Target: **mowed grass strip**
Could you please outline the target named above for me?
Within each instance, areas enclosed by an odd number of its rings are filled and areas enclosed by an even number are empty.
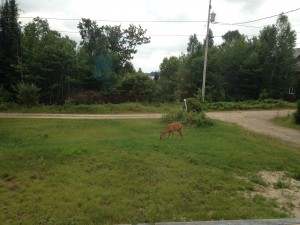
[[[211,128],[197,128],[190,126],[185,126],[183,141],[176,132],[173,138],[159,140],[159,134],[165,125],[159,120],[70,120],[48,119],[0,119],[0,224],[88,224],[147,223],[169,221],[186,221],[263,218],[276,218],[289,216],[289,212],[279,207],[276,201],[257,195],[249,199],[242,193],[253,189],[252,183],[236,178],[240,176],[253,177],[260,170],[282,170],[292,173],[299,171],[300,159],[300,150],[286,146],[275,140],[249,132],[235,126],[216,121]]]

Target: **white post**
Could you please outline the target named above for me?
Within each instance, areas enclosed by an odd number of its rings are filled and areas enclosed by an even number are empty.
[[[208,13],[207,30],[206,38],[205,53],[204,64],[203,73],[202,90],[202,100],[204,103],[205,97],[205,87],[206,77],[207,61],[208,50],[209,36],[209,30],[210,18],[211,4],[211,0],[209,0],[209,9]]]
[[[188,100],[184,99],[184,102],[186,110],[187,112],[187,101]]]

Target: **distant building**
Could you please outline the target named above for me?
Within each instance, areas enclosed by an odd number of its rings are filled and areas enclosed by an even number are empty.
[[[289,91],[290,94],[296,94],[297,99],[299,99],[300,97],[300,48],[295,48],[294,55],[295,59],[296,57],[297,63],[295,69],[295,75],[293,81],[293,86]]]
[[[296,70],[295,68],[296,73],[300,75],[300,48],[295,48],[295,50],[294,55],[297,61]]]

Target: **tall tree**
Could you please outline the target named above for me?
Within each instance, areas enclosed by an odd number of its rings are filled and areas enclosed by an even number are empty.
[[[173,57],[168,58],[164,58],[162,63],[160,65],[160,72],[159,85],[161,92],[161,99],[164,101],[172,101],[176,100],[176,94],[178,90],[178,87],[180,83],[179,69],[180,69],[182,63],[180,58],[172,56]]]
[[[291,26],[286,15],[280,15],[277,20],[276,25],[268,26],[263,29],[260,33],[259,38],[259,45],[258,50],[260,62],[262,66],[262,73],[260,74],[262,86],[262,90],[265,90],[269,93],[270,97],[277,98],[282,98],[288,93],[288,89],[291,84],[291,78],[295,64],[294,54],[293,54],[295,45],[296,37],[295,31],[291,29]]]
[[[140,26],[137,27],[131,24],[127,29],[121,29],[121,26],[103,26],[99,27],[96,22],[89,19],[82,19],[78,26],[82,40],[80,43],[81,47],[87,52],[91,66],[92,71],[95,65],[95,61],[97,57],[105,57],[107,61],[111,62],[113,72],[118,74],[122,72],[125,65],[133,59],[133,55],[137,52],[136,47],[139,45],[145,44],[150,42],[150,38],[145,36],[147,30],[143,30]]]
[[[243,34],[242,36],[238,30],[233,30],[235,31],[229,31],[225,34],[222,37],[223,41],[224,39],[224,44],[231,44],[236,41],[241,40],[245,40],[245,38]]]
[[[25,82],[34,84],[41,89],[41,100],[45,103],[63,103],[77,79],[76,74],[76,42],[71,40],[67,37],[61,37],[59,33],[50,29],[47,21],[36,17],[32,22],[28,23],[24,28],[24,33],[22,37],[22,60],[18,67],[24,76]]]
[[[201,50],[202,46],[200,42],[199,42],[197,37],[195,33],[193,36],[192,34],[189,38],[189,42],[187,48],[187,53],[190,54],[196,54],[197,51]]]
[[[256,76],[259,70],[258,57],[255,51],[256,45],[254,41],[249,40],[245,40],[245,38],[236,31],[232,32],[230,31],[223,35],[225,42],[221,46],[219,50],[218,64],[220,73],[224,78],[224,86],[227,97],[232,100],[237,100],[254,99],[258,98],[259,88],[260,88],[259,81]]]
[[[15,0],[5,0],[4,4],[1,6],[0,15],[0,84],[4,86],[6,89],[11,90],[13,85],[15,85],[21,80],[21,76],[17,73],[13,65],[17,64],[18,62],[20,51],[20,42],[21,32],[20,27],[18,21],[19,12],[17,4]]]

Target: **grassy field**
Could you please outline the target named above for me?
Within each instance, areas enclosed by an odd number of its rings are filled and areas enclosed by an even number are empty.
[[[243,193],[253,191],[255,184],[248,180],[255,177],[260,170],[285,171],[292,175],[300,172],[300,150],[286,146],[279,142],[241,129],[236,126],[214,121],[214,126],[206,128],[185,127],[183,141],[175,133],[174,138],[159,140],[159,133],[165,125],[159,120],[75,120],[41,119],[0,119],[0,224],[5,225],[21,224],[25,225],[40,224],[50,225],[55,224],[78,224],[82,225],[150,222],[266,218],[290,217],[288,208],[281,208],[274,199],[268,199],[256,193],[251,199]],[[249,179],[238,179],[244,177]]]

